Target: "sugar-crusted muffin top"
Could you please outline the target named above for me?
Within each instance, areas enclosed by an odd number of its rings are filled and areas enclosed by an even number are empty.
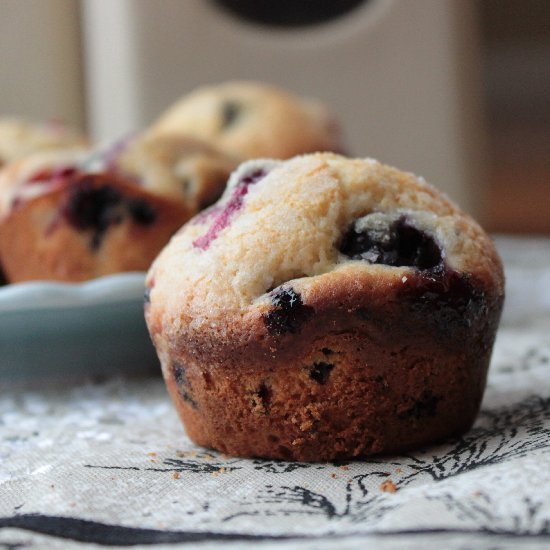
[[[14,118],[0,119],[0,166],[38,151],[44,150],[78,146],[84,146],[87,140],[77,131],[57,122],[53,122],[40,124]]]
[[[418,272],[436,279],[445,271],[475,277],[486,290],[503,297],[503,275],[500,261],[491,241],[477,223],[464,213],[451,201],[422,179],[370,159],[352,159],[328,153],[299,156],[287,161],[257,160],[244,163],[232,174],[227,189],[217,204],[192,219],[175,235],[153,264],[147,279],[151,299],[149,315],[156,316],[170,337],[182,330],[208,330],[228,334],[232,323],[263,317],[269,329],[269,312],[274,305],[281,310],[333,299],[345,288],[347,293],[377,292],[382,296],[387,292],[412,284]],[[279,319],[272,319],[276,333]]]
[[[200,87],[180,100],[163,114],[151,129],[153,134],[178,133],[206,140],[220,150],[244,160],[261,157],[286,159],[297,154],[319,151],[341,151],[339,128],[326,106],[318,100],[300,97],[275,87],[254,82],[236,81],[213,86]]]
[[[154,194],[186,203],[191,211],[196,211],[214,201],[220,194],[227,176],[235,165],[236,161],[216,151],[207,145],[194,139],[171,135],[152,137],[146,135],[127,137],[105,147],[93,149],[78,147],[36,153],[6,166],[0,173],[0,218],[6,216],[14,206],[67,184],[70,179],[80,175],[104,173],[123,178]]]

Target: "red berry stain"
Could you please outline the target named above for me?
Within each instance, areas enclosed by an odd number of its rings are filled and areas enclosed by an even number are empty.
[[[46,186],[49,190],[58,186],[62,186],[69,182],[79,174],[79,169],[75,166],[65,165],[41,170],[36,172],[24,181],[25,186],[31,185],[34,186]],[[26,200],[20,196],[15,196],[11,203],[11,208],[16,209],[22,206]]]
[[[73,177],[78,171],[76,167],[72,166],[63,166],[50,169],[44,169],[32,175],[26,182],[28,184],[48,184]]]
[[[207,250],[210,245],[218,236],[223,229],[229,226],[233,217],[243,207],[244,198],[247,194],[250,186],[259,182],[267,173],[263,170],[257,170],[241,179],[235,187],[229,200],[225,206],[213,220],[211,225],[205,234],[194,241],[193,246],[202,250]]]

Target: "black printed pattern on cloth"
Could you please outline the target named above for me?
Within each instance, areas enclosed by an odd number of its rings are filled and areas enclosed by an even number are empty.
[[[405,533],[428,537],[436,533],[461,533],[497,536],[547,538],[550,545],[550,385],[547,371],[550,344],[542,337],[537,341],[529,340],[512,355],[501,353],[492,369],[487,398],[474,428],[462,437],[400,456],[377,457],[361,462],[312,464],[232,458],[194,447],[153,456],[125,454],[106,460],[97,452],[70,468],[71,475],[92,475],[97,491],[110,487],[120,474],[128,485],[142,483],[146,490],[139,494],[142,516],[138,517],[130,510],[122,521],[108,521],[101,513],[84,515],[61,514],[26,501],[0,514],[0,549],[4,528],[105,545],[119,545],[239,541],[245,544],[273,540],[290,548],[293,541],[329,539],[372,534],[388,536]],[[148,495],[159,490],[159,503],[170,513],[158,527],[158,507],[147,512]],[[395,492],[384,491],[387,481]]]

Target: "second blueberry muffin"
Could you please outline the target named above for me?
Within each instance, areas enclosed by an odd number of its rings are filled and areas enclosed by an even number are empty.
[[[145,271],[174,232],[193,215],[216,200],[222,192],[235,161],[204,144],[190,138],[169,135],[154,137],[141,135],[117,143],[109,148],[96,150],[72,149],[39,153],[11,163],[0,172],[0,258],[7,280],[12,283],[38,279],[74,282],[124,271]]]
[[[342,151],[341,140],[338,124],[326,106],[316,99],[300,97],[282,89],[262,83],[246,81],[234,81],[212,86],[200,87],[184,97],[166,111],[151,128],[152,134],[176,133],[201,139],[218,149],[241,160],[263,157],[286,159],[295,155],[320,151]]]

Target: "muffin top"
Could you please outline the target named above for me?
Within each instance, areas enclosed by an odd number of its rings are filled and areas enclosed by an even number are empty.
[[[201,210],[218,199],[224,188],[230,173],[238,164],[237,160],[215,149],[208,144],[189,136],[170,134],[156,136],[148,133],[135,140],[121,152],[116,162],[117,169],[140,182],[146,188],[158,194],[176,199],[182,200],[193,210]]]
[[[370,159],[349,159],[335,154],[319,153],[296,157],[287,161],[257,160],[244,163],[232,174],[227,189],[217,204],[192,219],[172,239],[154,263],[148,275],[150,294],[148,316],[156,321],[170,339],[182,331],[208,331],[229,339],[236,323],[257,327],[263,324],[268,332],[294,331],[292,318],[284,313],[302,308],[320,308],[354,296],[370,295],[372,300],[393,300],[402,291],[431,281],[444,293],[453,281],[472,280],[480,291],[501,300],[503,293],[502,267],[492,242],[479,225],[442,194],[422,179]],[[462,293],[468,291],[469,286],[459,285]]]
[[[286,159],[298,154],[320,151],[341,151],[338,126],[326,107],[317,100],[299,97],[277,88],[255,82],[235,81],[213,86],[199,88],[179,101],[165,112],[153,126],[151,132],[160,134],[173,132],[196,137],[207,141],[218,149],[243,160],[262,157]]]
[[[44,150],[78,146],[84,146],[87,140],[78,132],[60,123],[54,122],[40,124],[14,118],[0,119],[0,166],[38,151]]]
[[[9,164],[0,173],[0,218],[6,216],[14,206],[67,184],[83,175],[103,173],[129,181],[154,194],[185,203],[193,213],[210,204],[221,194],[229,173],[236,164],[234,160],[216,151],[207,145],[192,138],[170,135],[152,137],[145,134],[124,139],[108,146],[94,150],[79,148],[40,152]]]

